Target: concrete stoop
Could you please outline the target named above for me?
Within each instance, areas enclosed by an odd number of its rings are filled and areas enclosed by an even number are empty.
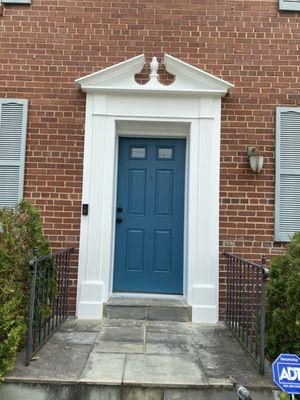
[[[0,399],[3,400],[237,400],[237,394],[232,390],[232,386],[223,386],[200,388],[184,388],[162,387],[143,387],[125,386],[76,384],[72,385],[47,383],[43,384],[31,383],[5,383],[0,386]],[[270,389],[262,388],[256,388],[251,390],[252,400],[273,400],[277,398],[277,392]]]
[[[185,301],[181,299],[159,299],[112,297],[108,301],[104,306],[104,316],[109,319],[129,319],[138,320],[169,321],[186,322],[191,321],[191,309]]]

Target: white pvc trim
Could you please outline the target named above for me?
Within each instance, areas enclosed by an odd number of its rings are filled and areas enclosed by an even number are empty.
[[[81,218],[77,303],[77,317],[82,318],[102,318],[103,305],[112,294],[112,287],[114,268],[115,214],[116,201],[118,160],[118,136],[165,138],[185,137],[187,141],[186,165],[184,243],[184,297],[192,309],[192,318],[193,322],[214,323],[218,322],[219,298],[219,193],[221,97],[232,85],[170,56],[166,56],[167,67],[176,73],[175,82],[169,87],[161,85],[158,91],[151,86],[151,82],[143,87],[135,82],[133,75],[143,64],[145,56],[141,55],[118,65],[77,80],[83,91],[92,85],[93,91],[87,90],[83,186],[83,202],[89,204],[89,215]]]
[[[81,226],[77,307],[77,317],[82,318],[102,318],[102,306],[112,294],[114,251],[115,210],[118,154],[118,136],[169,137],[187,137],[186,193],[184,261],[184,297],[192,307],[192,317],[194,322],[213,323],[218,321],[218,228],[219,182],[220,120],[220,99],[203,98],[199,99],[177,99],[171,98],[167,100],[178,110],[176,118],[168,116],[169,107],[164,106],[166,100],[151,96],[141,103],[138,97],[112,99],[108,96],[88,95],[86,115],[86,130],[84,160],[83,195],[84,202],[89,204],[90,215],[81,217]],[[148,119],[129,115],[124,119],[124,105],[127,101],[128,110],[134,110],[134,114],[149,115]],[[198,118],[189,118],[191,107],[198,111]],[[157,112],[156,118],[152,115],[154,108]],[[112,106],[111,115],[105,114]],[[156,107],[158,102],[162,102],[162,106]],[[116,117],[121,112],[122,117]]]

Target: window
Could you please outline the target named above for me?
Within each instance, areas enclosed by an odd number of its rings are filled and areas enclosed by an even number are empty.
[[[0,207],[10,207],[14,206],[22,199],[23,195],[24,166],[25,158],[26,132],[27,122],[28,100],[6,99],[0,99]]]
[[[160,147],[158,149],[158,159],[173,159],[173,148],[169,148],[165,147],[166,148]]]
[[[276,115],[276,179],[275,212],[275,240],[280,241],[289,241],[290,236],[294,233],[300,231],[300,108],[292,107],[278,107]]]
[[[300,0],[279,0],[279,9],[282,10],[299,11],[300,11]]]
[[[146,157],[146,148],[145,146],[139,147],[132,146],[131,148],[130,146],[130,158],[135,159],[145,159]]]

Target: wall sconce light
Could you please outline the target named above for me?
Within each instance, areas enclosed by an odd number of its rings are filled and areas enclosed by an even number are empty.
[[[263,156],[260,152],[258,148],[254,146],[248,146],[247,149],[247,154],[250,164],[251,168],[254,173],[259,173],[261,170],[263,166]]]

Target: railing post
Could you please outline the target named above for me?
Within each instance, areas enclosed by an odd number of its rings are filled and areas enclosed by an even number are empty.
[[[31,355],[32,335],[33,321],[34,313],[35,291],[36,280],[37,258],[37,249],[33,249],[33,257],[29,262],[29,268],[31,275],[31,279],[30,298],[29,307],[28,326],[28,330],[26,347],[25,362],[25,366],[29,366],[30,362]]]
[[[259,373],[263,375],[265,370],[265,330],[266,322],[265,324],[266,316],[266,283],[267,279],[269,276],[269,270],[266,266],[266,256],[264,255],[263,254],[261,262],[261,266],[263,270],[262,275],[263,273],[262,279],[261,294],[261,298],[260,321],[260,340],[259,367]]]

